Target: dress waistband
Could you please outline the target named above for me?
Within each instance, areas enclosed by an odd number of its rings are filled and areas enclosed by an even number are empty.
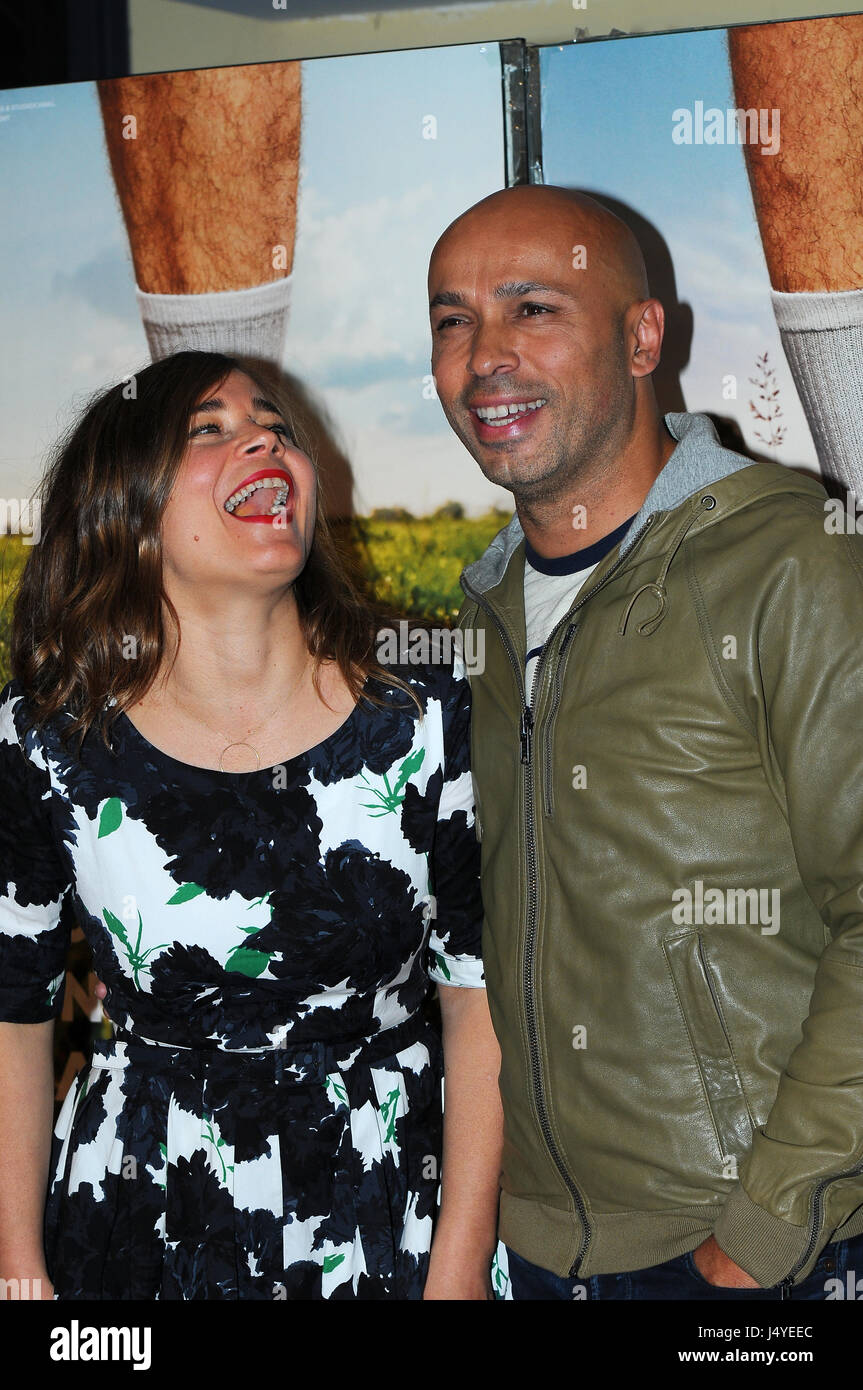
[[[400,1024],[367,1037],[328,1042],[314,1041],[291,1043],[257,1051],[229,1051],[219,1047],[189,1048],[143,1040],[118,1028],[111,1039],[95,1039],[91,1065],[98,1068],[135,1066],[151,1072],[180,1069],[188,1076],[230,1078],[301,1084],[323,1084],[328,1074],[361,1063],[367,1065],[384,1061],[420,1040],[433,1044],[438,1036],[425,1012],[421,1010]]]

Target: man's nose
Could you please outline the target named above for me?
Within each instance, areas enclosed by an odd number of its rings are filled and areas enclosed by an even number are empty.
[[[468,365],[470,372],[479,377],[510,373],[516,369],[519,363],[519,357],[515,345],[511,328],[504,322],[483,321],[476,326],[473,334]]]

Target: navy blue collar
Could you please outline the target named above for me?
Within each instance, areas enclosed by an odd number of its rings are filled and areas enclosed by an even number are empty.
[[[635,517],[630,517],[614,530],[594,543],[570,554],[553,558],[546,558],[538,554],[525,537],[525,554],[526,560],[534,570],[547,575],[556,576],[566,575],[575,573],[599,563],[623,538]]]

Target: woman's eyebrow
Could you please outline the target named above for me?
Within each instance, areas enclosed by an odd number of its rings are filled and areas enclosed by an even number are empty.
[[[252,404],[255,409],[261,410],[265,410],[284,418],[282,411],[274,404],[265,398],[256,396],[252,400]]]
[[[192,413],[213,412],[227,408],[225,400],[219,397],[214,397],[202,402],[193,408]],[[273,403],[262,397],[254,397],[251,402],[254,409],[267,411],[284,418],[280,409]]]

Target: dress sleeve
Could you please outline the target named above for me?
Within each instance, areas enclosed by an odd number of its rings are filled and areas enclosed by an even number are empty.
[[[470,688],[460,659],[456,657],[450,689],[443,704],[444,769],[431,861],[433,909],[429,939],[429,977],[438,984],[468,987],[485,987],[481,949],[483,912],[480,885],[480,848],[475,834],[472,783],[470,773]]]
[[[61,1009],[69,928],[69,914],[60,914],[71,882],[61,863],[50,821],[50,779],[39,736],[20,733],[24,701],[13,682],[0,693],[0,938],[0,1022],[41,1023],[57,1017]]]

